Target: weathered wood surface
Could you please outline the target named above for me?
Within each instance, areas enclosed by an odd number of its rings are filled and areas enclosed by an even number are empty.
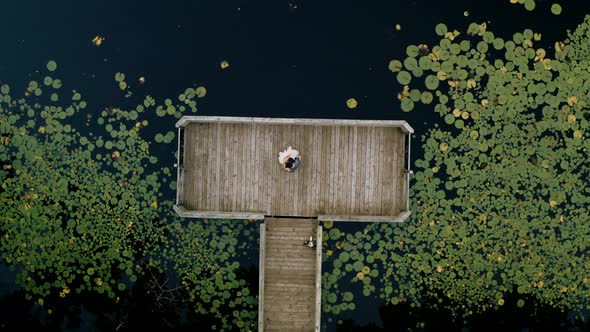
[[[178,204],[188,211],[237,212],[271,216],[364,216],[368,218],[375,216],[396,217],[407,209],[407,183],[404,171],[405,133],[400,127],[364,126],[359,122],[355,125],[306,125],[294,124],[190,122],[183,129],[183,162],[180,172]],[[284,172],[278,162],[278,153],[290,145],[302,155],[302,166],[293,173]]]
[[[264,257],[261,267],[264,277],[260,291],[260,296],[259,323],[261,331],[319,331],[319,301],[321,290],[317,282],[322,267],[318,268],[318,258],[321,265],[321,250],[318,257],[318,248],[311,248],[304,245],[305,241],[312,237],[317,242],[317,232],[321,230],[317,220],[303,219],[270,218],[265,220],[264,238],[260,240],[264,244],[260,251]]]
[[[405,121],[401,120],[370,120],[348,119],[323,119],[301,118],[272,118],[250,117],[207,116],[184,116],[176,123],[176,127],[182,127],[191,122],[210,123],[241,123],[264,124],[287,124],[310,125],[331,126],[336,125],[382,127],[398,127],[407,133],[413,133],[414,131],[412,127]]]

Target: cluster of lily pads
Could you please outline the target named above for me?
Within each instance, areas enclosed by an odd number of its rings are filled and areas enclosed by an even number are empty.
[[[197,313],[217,318],[222,324],[211,328],[226,329],[230,327],[237,327],[241,330],[256,330],[258,313],[258,299],[256,295],[251,293],[246,281],[237,277],[236,273],[240,265],[237,259],[240,253],[246,252],[251,253],[253,248],[248,243],[256,243],[257,229],[254,224],[245,225],[238,221],[230,221],[210,220],[206,223],[190,222],[186,225],[177,222],[172,224],[170,241],[163,247],[159,255],[163,260],[157,264],[164,273],[166,266],[173,266],[178,273]],[[255,241],[240,242],[244,237]]]
[[[325,264],[333,266],[324,273],[323,311],[336,315],[350,307],[352,299],[344,290],[356,286],[366,295],[374,294],[389,304],[407,303],[416,307],[423,305],[423,298],[439,299],[433,306],[453,310],[458,320],[506,305],[509,297],[519,307],[547,305],[580,315],[590,308],[590,189],[588,185],[590,113],[588,109],[590,92],[590,17],[583,22],[565,41],[555,42],[553,54],[535,45],[542,37],[529,29],[516,33],[508,39],[497,36],[483,24],[471,23],[465,32],[451,31],[442,23],[434,29],[441,39],[434,46],[412,45],[407,47],[407,58],[389,63],[401,87],[398,97],[403,111],[411,111],[418,102],[432,108],[442,121],[422,136],[422,154],[415,162],[415,172],[411,187],[412,216],[402,224],[368,224],[363,231],[348,235],[327,224]],[[364,272],[380,271],[368,280]]]
[[[15,97],[23,91],[4,84],[0,89],[0,257],[16,274],[17,282],[26,291],[27,297],[52,312],[52,306],[63,298],[86,292],[97,292],[117,301],[127,296],[138,276],[151,266],[166,271],[170,265],[192,300],[196,312],[217,318],[210,328],[224,330],[236,325],[252,330],[256,324],[257,306],[256,295],[250,293],[247,283],[236,276],[239,258],[246,254],[250,245],[240,239],[255,238],[255,227],[244,221],[217,221],[204,225],[199,219],[187,223],[175,215],[172,209],[175,174],[168,165],[173,165],[172,156],[156,156],[152,148],[153,144],[169,144],[171,152],[176,149],[174,130],[154,134],[149,132],[149,121],[161,116],[168,119],[172,129],[175,120],[188,110],[196,111],[196,99],[206,94],[205,87],[187,88],[174,103],[168,98],[160,105],[149,95],[138,105],[97,109],[90,106],[78,91],[64,92],[61,80],[52,76],[58,67],[56,61],[49,61],[40,83],[34,79],[27,84],[23,98]],[[86,115],[97,124],[83,129],[74,119]],[[114,75],[121,91],[127,89],[124,73]]]
[[[534,0],[510,0],[511,3],[516,4],[520,4],[524,6],[524,7],[527,11],[531,11],[535,10],[536,6],[536,1]],[[561,4],[557,3],[552,3],[550,9],[552,14],[556,15],[560,15],[562,10]]]

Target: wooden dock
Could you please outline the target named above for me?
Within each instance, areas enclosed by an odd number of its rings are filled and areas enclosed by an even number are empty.
[[[252,118],[230,117],[204,117],[186,116],[177,121],[178,135],[177,191],[175,210],[182,217],[262,220],[260,237],[259,302],[259,331],[320,331],[321,319],[321,292],[322,228],[319,224],[320,220],[402,222],[411,214],[409,206],[410,162],[410,141],[413,130],[405,121]],[[278,153],[290,145],[301,153],[302,161],[300,168],[291,173],[285,172],[278,161]],[[310,237],[318,244],[314,249],[303,245]]]
[[[320,331],[321,293],[321,246],[312,248],[304,245],[305,240],[312,238],[317,243],[322,243],[322,228],[316,219],[304,219],[268,218],[261,226],[260,254],[259,301],[259,331]]]
[[[285,216],[316,217],[321,220],[372,221],[403,221],[409,214],[409,134],[414,131],[403,121],[379,121],[308,119],[287,119],[208,117],[183,117],[177,124],[179,131],[179,159],[177,200],[175,208],[180,215],[188,217],[262,219],[266,216]],[[302,166],[291,174],[284,171],[278,161],[278,153],[290,145],[302,154]]]

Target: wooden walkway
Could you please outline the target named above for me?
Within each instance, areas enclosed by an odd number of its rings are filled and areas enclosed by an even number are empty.
[[[317,217],[321,220],[402,221],[409,215],[409,166],[405,168],[406,152],[411,128],[404,121],[383,121],[286,119],[209,117],[189,117],[179,120],[179,157],[177,203],[175,208],[180,215],[191,217],[205,217],[262,219],[266,216],[290,216]],[[278,153],[290,145],[302,154],[302,166],[293,173],[284,172],[278,162]]]
[[[268,218],[261,226],[260,254],[259,299],[259,331],[320,331],[321,293],[321,247],[310,248],[304,245],[304,241],[312,237],[316,243],[322,243],[322,229],[317,220],[311,219],[304,219]]]

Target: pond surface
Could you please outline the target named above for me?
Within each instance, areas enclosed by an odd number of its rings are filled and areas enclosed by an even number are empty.
[[[483,23],[498,36],[508,39],[516,32],[529,28],[543,35],[541,45],[550,50],[581,22],[590,10],[590,5],[583,2],[565,3],[561,15],[551,14],[551,1],[536,0],[536,10],[528,11],[523,4],[511,4],[509,0],[480,2],[468,1],[310,1],[296,0],[248,1],[244,0],[159,2],[105,0],[96,3],[35,0],[5,4],[0,36],[3,49],[0,59],[0,84],[8,83],[15,90],[25,90],[31,79],[39,80],[50,59],[58,63],[57,75],[67,88],[78,90],[92,107],[83,114],[74,114],[74,120],[97,119],[104,109],[134,105],[142,102],[147,94],[160,101],[165,98],[175,98],[187,88],[206,87],[206,96],[198,100],[196,115],[405,120],[415,129],[411,159],[423,159],[420,137],[436,124],[446,126],[445,121],[427,105],[417,104],[412,112],[402,112],[397,95],[401,86],[388,67],[392,59],[405,59],[407,45],[439,43],[434,27],[442,22],[450,29],[465,32],[471,22]],[[328,330],[336,330],[337,320],[350,331],[356,325],[390,328],[407,326],[435,316],[442,323],[459,329],[460,323],[452,323],[448,312],[382,307],[383,299],[363,296],[363,288],[341,280],[341,287],[350,287],[355,296],[356,308],[338,315],[325,314],[324,321]],[[160,159],[154,168],[173,166],[176,144],[156,145],[153,152]],[[160,120],[152,113],[148,137],[173,130],[174,118]],[[5,301],[14,300],[14,274],[2,267],[2,293]],[[531,321],[519,322],[507,310],[488,317],[490,321],[499,319],[524,327],[535,325]],[[86,325],[82,330],[92,330],[93,315],[80,303],[73,303]],[[344,234],[363,232],[364,227],[357,224],[336,224]],[[256,265],[257,250],[247,247],[247,258],[241,258],[243,266]],[[122,92],[115,73],[124,73],[130,88]],[[391,315],[410,316],[401,326],[392,321]],[[94,121],[87,126],[79,126],[80,133],[100,128]],[[247,270],[242,277],[256,285],[253,270]],[[559,314],[544,306],[539,312]],[[173,197],[173,192],[165,186],[165,197]],[[325,261],[324,268],[329,270],[333,266]],[[356,107],[346,102],[352,98]],[[30,310],[24,303],[20,310]],[[555,321],[567,320],[559,315]]]

